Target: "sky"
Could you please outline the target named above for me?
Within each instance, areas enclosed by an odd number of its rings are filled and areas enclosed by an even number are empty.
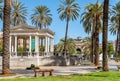
[[[30,15],[32,14],[34,9],[35,9],[36,6],[40,5],[44,5],[48,7],[51,11],[53,21],[52,22],[50,26],[49,25],[49,29],[50,29],[55,32],[54,40],[54,44],[57,44],[62,37],[63,39],[65,35],[66,23],[65,21],[61,21],[59,18],[59,15],[57,11],[58,6],[59,8],[60,2],[59,0],[17,0],[21,2],[22,2],[27,9],[28,14],[27,17],[27,24],[33,26],[30,19]],[[91,35],[86,34],[84,31],[82,23],[80,23],[80,21],[81,17],[80,17],[75,21],[70,21],[69,26],[68,33],[68,37],[73,38],[82,37],[82,38],[90,36]],[[85,6],[89,3],[96,3],[97,0],[74,0],[79,3],[80,9],[81,7],[79,14],[81,15],[84,11]],[[109,32],[108,36],[108,40],[115,40],[116,38],[116,36],[109,35],[111,34]],[[110,0],[110,5],[113,5],[119,1],[120,0]],[[100,35],[100,43],[102,40],[102,35]],[[103,1],[104,0],[100,0],[101,4]],[[1,26],[2,28],[2,25]]]

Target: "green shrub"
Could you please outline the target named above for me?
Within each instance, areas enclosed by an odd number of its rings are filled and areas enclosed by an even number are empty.
[[[39,47],[39,51],[42,52],[46,51],[45,50],[45,46],[41,45]]]
[[[120,61],[120,58],[115,59],[118,61]]]
[[[18,53],[22,53],[23,51],[23,47],[18,47]]]
[[[31,66],[26,68],[26,70],[30,70],[39,69],[39,67],[37,67],[33,64],[31,64]]]
[[[1,45],[0,47],[0,52],[4,51],[3,50],[3,47]]]
[[[32,52],[35,52],[35,49],[32,49]]]

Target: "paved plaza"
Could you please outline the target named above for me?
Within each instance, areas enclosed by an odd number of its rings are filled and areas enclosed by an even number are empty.
[[[86,73],[99,71],[98,70],[94,68],[97,68],[93,66],[65,66],[67,67],[63,66],[42,66],[39,68],[44,69],[50,69],[50,68],[54,69],[54,73],[55,77],[57,75],[64,75],[77,74],[81,74]],[[17,75],[13,77],[34,77],[34,71],[32,70],[27,70],[24,68],[17,68],[19,69],[14,69],[10,70],[13,72],[11,73],[17,73]],[[0,77],[0,78],[4,78],[5,77]],[[14,78],[12,77],[7,77],[10,78]]]
[[[51,69],[49,68],[54,69],[54,74],[55,76],[59,75],[63,75],[78,74],[83,74],[93,72],[97,72],[101,70],[96,69],[96,66],[90,65],[82,65],[78,66],[40,66],[41,69]],[[28,77],[26,78],[30,77],[28,78],[33,77],[34,77],[34,71],[32,70],[27,70],[23,67],[12,67],[12,71],[11,69],[12,73],[17,73],[17,75],[12,77],[6,77],[9,78],[15,78],[13,77],[17,78],[20,77],[18,78]],[[111,70],[117,71],[117,65],[120,65],[120,63],[118,62],[110,61],[109,64],[110,71]],[[5,77],[0,77],[0,79],[7,78]],[[0,71],[1,73],[1,68]]]

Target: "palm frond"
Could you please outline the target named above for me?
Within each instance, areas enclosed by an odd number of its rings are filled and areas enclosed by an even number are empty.
[[[52,14],[50,14],[50,10],[45,6],[37,6],[34,10],[32,15],[31,16],[32,24],[36,25],[36,26],[40,27],[40,29],[44,27],[45,28],[51,24],[52,22],[52,16],[51,18]]]
[[[78,3],[75,3],[75,0],[61,0],[61,4],[60,4],[58,9],[57,10],[60,15],[59,18],[62,20],[68,20],[66,19],[71,20],[73,21],[78,19],[77,18],[79,17],[79,14],[80,8]]]
[[[17,25],[26,23],[26,19],[27,13],[26,7],[23,6],[25,5],[20,2],[18,2],[14,3],[16,2],[12,3],[13,4],[12,8],[13,6],[11,13],[12,26],[13,24],[14,26]]]

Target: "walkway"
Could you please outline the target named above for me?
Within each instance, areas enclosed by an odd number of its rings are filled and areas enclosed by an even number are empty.
[[[95,66],[89,65],[86,65],[82,66],[65,66],[67,67],[63,66],[40,66],[41,69],[47,69],[51,68],[55,70],[54,74],[57,75],[62,75],[77,74],[83,74],[93,72],[97,72],[100,70],[97,70]],[[25,68],[17,67],[18,68],[14,68],[16,67],[12,68],[12,71],[11,69],[12,73],[17,73],[17,76],[11,77],[6,77],[9,78],[14,78],[14,77],[18,78],[19,77],[20,78],[25,77],[29,78],[27,77],[34,77],[34,71],[32,70],[25,70]],[[115,66],[120,65],[120,63],[112,62],[109,63],[110,70],[117,70],[117,67]],[[7,78],[5,77],[0,77],[0,79]],[[1,73],[1,68],[0,71]]]
[[[92,72],[98,71],[94,68],[96,67],[90,66],[66,66],[68,67],[62,66],[64,67],[58,66],[42,66],[39,68],[43,69],[47,69],[51,68],[55,70],[54,74],[55,76],[58,75],[64,75],[77,74],[82,74]],[[10,70],[13,72],[11,73],[16,73],[19,75],[13,77],[34,77],[34,71],[32,70],[25,70],[25,68],[20,69],[18,68],[19,69],[14,69]],[[0,79],[3,78],[5,77],[0,77]],[[14,78],[12,77],[7,77],[10,78]]]

